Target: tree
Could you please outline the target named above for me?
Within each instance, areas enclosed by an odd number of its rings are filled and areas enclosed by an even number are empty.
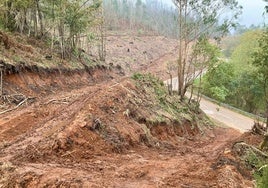
[[[268,13],[268,5],[266,5],[265,8],[265,13]],[[263,0],[266,2],[268,2],[268,0]]]
[[[220,101],[220,102],[224,102],[226,98],[231,92],[231,88],[232,88],[231,84],[234,76],[234,72],[233,65],[230,63],[226,62],[222,62],[219,64],[214,68],[207,72],[205,76],[204,76],[203,93],[208,96]]]
[[[258,39],[259,39],[261,34],[261,30],[257,30],[256,29],[252,30],[249,30],[241,35],[239,38],[239,45],[235,47],[231,56],[231,60],[230,61],[234,64],[235,68],[235,70],[241,73],[242,72],[246,71],[251,70],[254,68],[252,64],[252,54],[257,47],[258,45]]]
[[[243,69],[243,71],[237,70],[237,66],[235,69],[235,74],[228,87],[228,89],[230,92],[229,96],[224,102],[228,103],[234,106],[251,113],[258,114],[262,112],[265,107],[263,106],[264,94],[261,84],[256,73],[255,69],[245,64],[246,65],[243,66],[247,68],[238,67],[239,69]]]
[[[216,66],[216,68],[211,71],[208,71],[205,77],[203,86],[204,88],[203,93],[215,99],[251,113],[263,115],[265,111],[265,106],[263,101],[265,101],[265,93],[263,89],[261,78],[257,70],[256,65],[252,64],[253,60],[252,55],[254,51],[258,48],[258,39],[260,38],[262,31],[260,30],[249,30],[240,36],[236,38],[238,44],[234,48],[230,45],[226,46],[226,50],[231,50],[227,48],[232,48],[233,53],[226,63],[222,63]]]
[[[185,75],[185,83],[187,83],[186,88],[190,85],[192,86],[190,101],[193,93],[193,84],[195,79],[199,77],[199,85],[198,87],[197,100],[199,104],[201,100],[202,80],[203,75],[205,72],[209,72],[214,68],[215,68],[220,61],[220,49],[215,45],[211,44],[207,38],[203,36],[198,39],[192,50],[192,56],[188,64],[194,68],[191,69],[193,69],[192,73]]]
[[[47,36],[43,38],[51,38],[51,47],[54,51],[54,43],[59,44],[62,57],[69,57],[76,52],[79,47],[80,40],[88,31],[88,29],[96,24],[100,24],[96,16],[101,4],[101,0],[6,0],[4,1],[0,1],[0,24],[6,29],[10,31],[18,31],[25,34],[31,35],[39,39],[45,35]]]
[[[214,1],[210,0],[172,0],[178,9],[179,37],[179,45],[178,68],[178,93],[183,100],[187,89],[191,85],[185,79],[185,75],[192,74],[190,69],[188,69],[190,61],[190,48],[193,44],[197,42],[198,38],[205,36],[207,38],[212,38],[218,39],[226,33],[227,33],[230,27],[234,27],[234,20],[236,20],[238,16],[241,12],[242,7],[237,4],[239,3],[235,0],[218,0]],[[227,11],[232,11],[227,15],[231,15],[223,19],[223,14]]]
[[[257,67],[258,79],[261,82],[263,91],[265,96],[264,99],[264,101],[266,105],[266,126],[268,129],[268,28],[266,28],[266,29],[262,34],[261,38],[259,40],[259,44],[258,48],[253,55],[253,65]]]
[[[148,32],[151,34],[155,33],[175,38],[178,36],[177,25],[177,17],[176,12],[174,8],[167,5],[158,0],[104,0],[104,10],[106,22],[109,29],[112,30],[121,29],[119,30],[130,29],[135,30],[142,33],[143,31]]]

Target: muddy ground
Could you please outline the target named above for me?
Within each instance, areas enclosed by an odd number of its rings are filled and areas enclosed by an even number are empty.
[[[250,171],[244,167],[232,152],[232,143],[240,139],[241,133],[232,129],[207,125],[198,126],[199,120],[190,121],[188,117],[178,123],[170,125],[160,121],[152,125],[144,118],[137,118],[138,116],[151,117],[160,111],[164,117],[171,118],[171,116],[152,106],[152,102],[145,103],[142,101],[148,101],[142,90],[139,90],[131,78],[119,76],[118,70],[112,71],[108,69],[97,69],[91,72],[81,72],[74,74],[37,74],[30,72],[23,72],[19,74],[5,76],[5,92],[10,96],[14,94],[25,97],[10,106],[7,101],[2,101],[0,116],[0,187],[141,187],[254,187]],[[149,60],[152,65],[148,66],[133,67],[130,72],[134,70],[148,70],[152,67],[162,62],[172,61],[174,48],[169,45],[166,39],[159,37],[159,46],[151,44],[152,38],[127,37],[125,46],[119,44],[118,48],[122,48],[122,55],[126,53],[133,53],[129,58],[138,53],[137,60],[128,60],[134,62],[148,54],[154,54]],[[149,46],[144,48],[138,46],[135,53],[136,40]],[[167,45],[164,54],[161,48],[161,40],[163,45]],[[114,47],[107,53],[112,53],[119,50]],[[115,38],[110,40],[118,41],[123,39]],[[1,114],[7,108],[12,110]],[[115,64],[119,60],[109,60]],[[121,58],[115,53],[114,58]],[[124,47],[128,45],[132,47]]]
[[[193,133],[189,128],[186,135],[178,135],[160,124],[149,130],[157,142],[151,144],[143,136],[145,132],[142,125],[124,113],[128,102],[125,97],[135,91],[135,86],[126,78],[115,80],[107,80],[96,84],[75,89],[71,87],[53,92],[48,96],[37,95],[36,102],[23,106],[17,110],[1,115],[0,125],[1,129],[0,137],[1,141],[1,187],[8,187],[252,187],[252,183],[248,174],[233,163],[228,164],[228,160],[222,161],[230,152],[228,144],[241,135],[232,129],[222,128],[203,127],[202,132]],[[25,79],[31,79],[32,75],[24,76]],[[39,84],[39,79],[35,77],[35,82]],[[100,127],[105,124],[105,128]]]

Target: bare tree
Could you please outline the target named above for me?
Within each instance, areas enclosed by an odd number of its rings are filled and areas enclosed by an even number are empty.
[[[101,61],[105,61],[106,57],[106,40],[105,25],[104,9],[104,7],[102,3],[101,12],[101,21],[99,26],[100,36],[99,52],[99,58]]]
[[[234,26],[234,21],[240,13],[242,7],[238,5],[237,0],[220,0],[213,1],[211,0],[172,0],[177,8],[178,12],[178,21],[179,41],[178,66],[177,77],[178,75],[178,93],[181,97],[182,101],[184,97],[188,87],[192,85],[192,79],[187,79],[187,76],[194,74],[193,69],[194,66],[191,55],[191,47],[196,43],[199,38],[204,36],[208,38],[214,37],[216,40],[228,31],[230,27]],[[231,11],[230,16],[224,19],[220,23],[220,17],[222,20],[222,15],[228,11]]]
[[[169,76],[169,80],[171,81],[167,83],[168,87],[169,94],[172,95],[173,93],[173,76],[175,72],[176,68],[176,66],[177,66],[175,62],[168,62],[167,65],[167,73]]]

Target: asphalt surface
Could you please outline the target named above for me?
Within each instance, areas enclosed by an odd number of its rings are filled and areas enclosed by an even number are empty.
[[[203,98],[202,99],[200,104],[200,108],[212,119],[224,124],[225,125],[231,127],[240,131],[241,132],[245,132],[249,130],[250,130],[254,123],[254,120],[246,116],[242,115],[238,113],[223,107],[217,105]]]
[[[254,120],[248,117],[226,108],[220,106],[210,101],[203,98],[202,99],[200,105],[200,107],[210,118],[218,123],[222,124],[226,126],[231,127],[240,131],[241,132],[245,132],[249,130],[250,130],[254,123]],[[173,90],[177,90],[178,86],[177,81],[178,83],[178,78],[173,78]],[[169,79],[168,81],[165,81],[165,83],[170,83]]]

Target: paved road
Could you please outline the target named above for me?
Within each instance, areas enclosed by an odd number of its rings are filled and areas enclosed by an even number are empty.
[[[254,121],[254,120],[246,116],[242,115],[238,113],[223,107],[220,107],[214,103],[211,102],[203,98],[202,99],[200,104],[200,108],[211,118],[217,122],[219,122],[227,126],[231,127],[240,131],[240,132],[244,132],[250,130],[253,125]],[[177,78],[174,78],[173,81],[173,90],[177,90],[177,85],[178,87],[177,81],[178,83]],[[165,81],[165,83],[170,83],[170,81]]]
[[[250,130],[253,125],[254,121],[254,120],[250,118],[233,111],[223,107],[219,107],[219,106],[203,98],[202,99],[200,104],[200,108],[211,118],[228,126],[236,129],[242,132],[244,132]]]

